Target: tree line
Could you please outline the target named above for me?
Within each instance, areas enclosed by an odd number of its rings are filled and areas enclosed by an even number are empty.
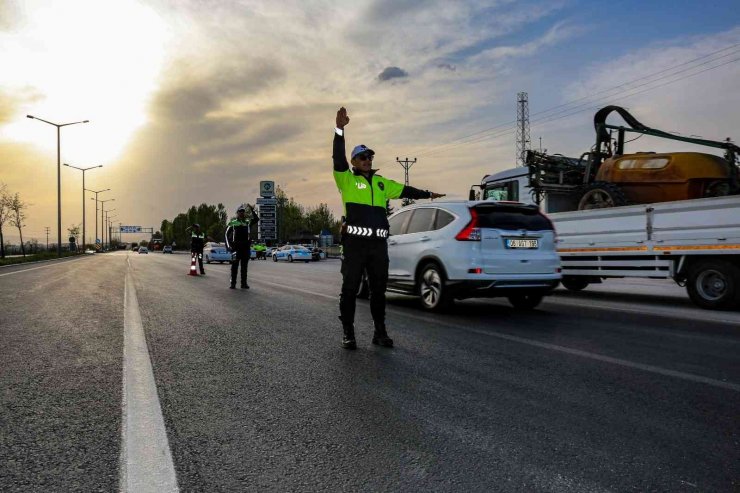
[[[341,223],[334,216],[327,204],[321,203],[317,206],[307,207],[295,201],[293,197],[289,197],[279,186],[276,191],[277,242],[286,243],[293,237],[307,233],[318,235],[323,230],[329,230],[338,238]],[[191,226],[196,223],[200,225],[202,233],[216,241],[223,242],[226,228],[229,220],[235,218],[235,211],[227,211],[223,204],[212,205],[204,203],[197,206],[193,205],[187,211],[179,213],[173,220],[164,219],[161,223],[160,230],[154,234],[153,238],[162,240],[163,244],[170,245],[174,242],[176,246],[183,248],[190,244],[191,232]],[[257,226],[252,230],[253,238],[257,239]],[[259,211],[256,204],[255,211]]]

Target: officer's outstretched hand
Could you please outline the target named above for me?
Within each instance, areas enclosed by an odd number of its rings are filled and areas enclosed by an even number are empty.
[[[347,115],[347,111],[345,107],[341,107],[337,112],[336,121],[336,127],[342,129],[349,123],[350,119]]]
[[[446,196],[446,194],[442,194],[431,192],[429,193],[431,194],[430,197],[431,199],[435,199],[440,198]]]

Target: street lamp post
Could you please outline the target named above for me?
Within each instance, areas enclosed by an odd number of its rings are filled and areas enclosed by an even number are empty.
[[[102,165],[87,167],[89,168],[81,168],[64,163],[64,167],[65,166],[82,171],[82,195],[83,203],[82,201],[83,209],[83,219],[82,224],[83,228],[82,235],[82,250],[85,251],[86,233],[86,226],[85,203],[84,201],[85,197],[85,172],[92,169],[97,168],[101,168]]]
[[[107,211],[105,211],[105,228],[103,233],[105,239],[105,231],[107,230],[107,237],[108,247],[110,247],[110,235],[109,218],[108,214],[111,212],[115,211],[117,209],[111,209]],[[104,238],[104,246],[106,242]]]
[[[106,200],[101,200],[99,201],[101,205],[101,229],[102,243],[103,248],[105,244],[104,233],[104,203],[107,202],[111,201],[115,201],[115,199],[108,199]]]
[[[57,175],[58,195],[58,234],[57,251],[58,257],[61,257],[61,178],[60,137],[60,131],[61,127],[82,123],[88,123],[89,120],[80,121],[61,124],[57,124],[28,114],[26,118],[35,119],[54,126],[57,128],[57,163],[58,171]]]
[[[97,220],[98,202],[98,194],[106,191],[110,191],[110,189],[106,189],[97,191],[86,189],[86,190],[90,192],[95,193],[95,199],[90,198],[92,199],[90,200],[95,200],[96,204],[95,223],[95,239],[97,242],[98,236],[98,224]]]
[[[112,247],[112,240],[113,236],[112,233],[112,219],[113,219],[119,216],[115,215],[110,216],[106,215],[106,216],[108,223],[108,237],[109,247],[113,248]]]

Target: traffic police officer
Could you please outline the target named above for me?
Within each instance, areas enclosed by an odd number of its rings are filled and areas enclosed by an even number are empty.
[[[342,107],[337,113],[333,149],[333,176],[342,197],[346,219],[346,225],[342,239],[343,251],[342,273],[343,279],[340,301],[340,318],[343,328],[342,348],[356,349],[354,326],[356,298],[363,270],[367,272],[370,291],[370,309],[374,324],[373,344],[388,347],[393,347],[393,340],[388,337],[385,321],[385,296],[389,264],[387,244],[389,225],[386,212],[386,201],[390,199],[403,198],[417,199],[438,198],[445,195],[417,189],[380,176],[372,166],[374,151],[363,145],[356,146],[351,153],[352,171],[346,158],[344,128],[349,122],[346,109]]]
[[[196,223],[192,225],[191,236],[191,255],[196,256],[200,270],[200,275],[205,275],[205,271],[203,265],[203,252],[205,241],[205,234],[201,232],[200,225]]]
[[[250,212],[250,218],[246,217],[246,207],[242,205],[237,208],[237,217],[229,222],[225,234],[226,245],[229,251],[237,253],[231,264],[231,269],[230,288],[235,289],[236,281],[240,262],[241,264],[241,289],[249,289],[247,282],[248,265],[251,253],[250,250],[251,242],[250,233],[251,225],[257,223],[259,219],[252,206],[248,205]]]

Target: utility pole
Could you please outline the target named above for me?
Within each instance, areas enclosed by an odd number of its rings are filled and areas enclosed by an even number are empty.
[[[404,160],[400,160],[399,157],[396,157],[396,161],[404,168],[405,177],[404,182],[405,186],[409,186],[409,171],[411,167],[417,162],[417,159],[409,160],[407,156]],[[409,199],[403,199],[402,203],[404,207],[411,203]]]
[[[517,129],[516,152],[516,162],[517,166],[526,166],[526,152],[530,147],[530,127],[528,101],[528,93],[524,92],[517,93]]]
[[[49,247],[49,241],[50,227],[46,226],[48,227],[45,227],[46,233],[46,250],[48,253]]]

